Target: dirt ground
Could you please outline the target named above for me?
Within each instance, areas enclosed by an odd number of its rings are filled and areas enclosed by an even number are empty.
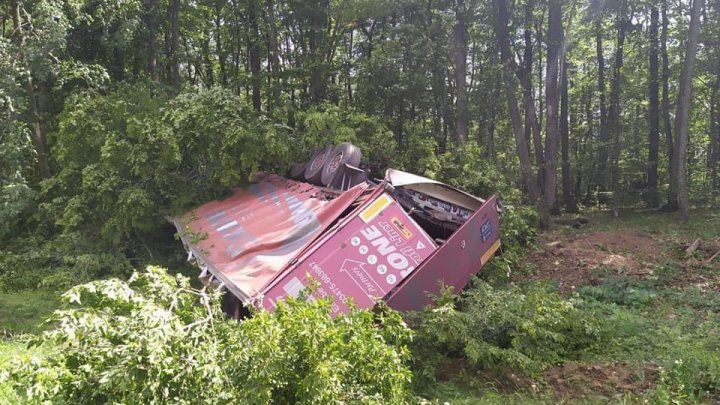
[[[677,287],[695,286],[703,290],[710,289],[720,292],[720,254],[710,261],[720,250],[720,241],[712,240],[701,240],[693,253],[686,255],[685,251],[694,241],[673,242],[639,231],[618,230],[568,234],[557,232],[540,235],[538,242],[538,250],[530,255],[526,262],[533,271],[528,274],[517,275],[517,280],[551,280],[556,282],[561,293],[566,294],[583,285],[598,285],[603,275],[609,274],[634,278],[642,278],[652,275],[654,266],[671,262],[676,264],[687,271],[676,274],[670,284]],[[713,274],[707,275],[697,269],[708,268]]]
[[[559,290],[563,293],[567,293],[582,285],[588,284],[595,285],[600,281],[598,270],[603,268],[610,272],[631,277],[644,277],[652,273],[653,263],[660,263],[668,259],[670,255],[665,245],[651,235],[635,231],[607,231],[571,235],[555,233],[542,235],[537,243],[540,249],[529,256],[528,263],[535,271],[531,274],[523,276],[522,278],[540,280],[553,280],[557,282]]]
[[[566,400],[591,399],[605,398],[610,399],[622,393],[632,393],[639,394],[653,387],[659,381],[660,373],[660,367],[653,363],[646,363],[639,366],[616,362],[605,364],[580,364],[572,362],[561,366],[552,367],[544,371],[541,377],[536,381],[529,377],[516,373],[509,369],[503,370],[477,370],[471,371],[478,375],[499,392],[508,394],[519,391],[530,393],[535,393],[540,391],[552,393],[555,398]],[[449,360],[439,366],[436,371],[438,380],[448,381],[456,377],[464,370],[469,370],[464,359]]]
[[[640,393],[654,386],[659,379],[660,369],[656,364],[648,363],[638,366],[633,366],[623,363],[614,363],[603,365],[584,365],[573,363],[569,363],[562,366],[549,368],[544,374],[544,379],[548,389],[552,391],[556,397],[566,399],[576,399],[592,397],[604,397],[609,399],[621,393]]]

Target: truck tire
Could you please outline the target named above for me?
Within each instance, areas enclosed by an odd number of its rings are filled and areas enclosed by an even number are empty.
[[[329,145],[316,152],[310,160],[306,164],[304,175],[306,181],[313,184],[322,185],[321,180],[323,169],[330,157],[333,151],[333,147]]]
[[[360,163],[362,155],[360,149],[351,143],[343,142],[335,147],[323,168],[321,176],[321,183],[325,186],[329,186],[338,171],[346,164],[353,166],[358,166]]]
[[[289,175],[290,178],[296,180],[302,180],[303,178],[306,167],[306,163],[296,163],[290,168]]]

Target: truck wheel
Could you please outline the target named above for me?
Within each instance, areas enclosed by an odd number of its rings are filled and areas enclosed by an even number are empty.
[[[315,153],[311,159],[307,162],[304,174],[305,180],[313,184],[321,185],[321,178],[324,167],[331,155],[333,150],[332,146],[328,145]]]
[[[360,149],[351,143],[343,142],[334,149],[323,168],[321,176],[322,185],[329,186],[338,171],[346,164],[353,166],[358,166],[361,160],[362,155]]]
[[[302,180],[303,178],[306,167],[306,163],[296,163],[290,168],[289,175],[290,178],[296,180]]]

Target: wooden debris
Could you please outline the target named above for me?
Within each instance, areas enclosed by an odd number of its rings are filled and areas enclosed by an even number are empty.
[[[710,258],[703,262],[703,265],[709,265],[714,259],[720,255],[720,250],[717,251],[717,252],[713,254]]]
[[[698,238],[686,249],[685,253],[687,257],[691,256],[698,248],[700,244],[700,239]]]

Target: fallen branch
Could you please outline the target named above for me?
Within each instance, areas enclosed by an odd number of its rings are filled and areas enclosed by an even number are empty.
[[[703,262],[703,265],[709,265],[714,259],[720,255],[720,250],[717,251],[717,252],[713,254],[710,258]]]
[[[685,252],[686,256],[690,256],[696,251],[699,246],[700,242],[700,239],[698,238],[687,248]]]

